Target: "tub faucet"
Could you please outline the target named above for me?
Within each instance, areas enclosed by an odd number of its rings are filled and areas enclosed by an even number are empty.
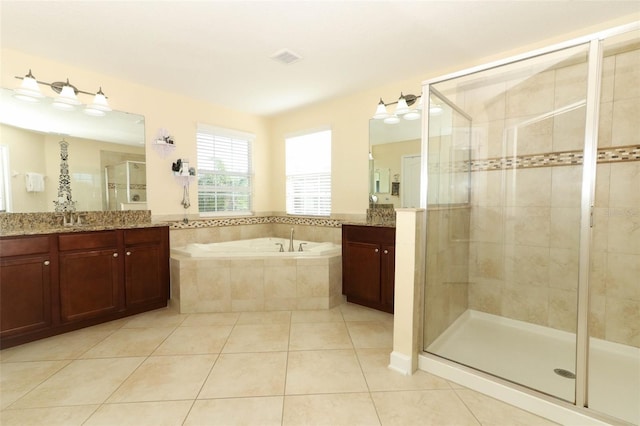
[[[293,235],[294,237],[294,228],[291,228],[290,234],[290,238],[288,251],[290,252],[294,252]]]
[[[279,244],[279,252],[284,252],[283,243],[276,243],[274,244],[278,246]]]

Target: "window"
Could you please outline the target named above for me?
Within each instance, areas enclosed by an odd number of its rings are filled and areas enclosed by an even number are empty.
[[[285,142],[286,156],[286,208],[288,214],[305,215],[330,216],[331,210],[331,131],[327,130],[294,137],[286,138]]]
[[[219,213],[247,214],[251,212],[252,177],[251,172],[251,146],[254,136],[250,134],[198,124],[197,132],[198,200],[200,215],[212,215]]]

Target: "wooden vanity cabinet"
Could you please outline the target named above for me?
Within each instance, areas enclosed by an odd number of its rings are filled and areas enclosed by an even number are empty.
[[[358,225],[342,225],[343,294],[347,297],[347,301],[391,313],[393,314],[395,261],[395,228]]]
[[[52,283],[56,282],[55,277],[55,271],[56,263],[50,253],[50,247],[52,243],[50,236],[35,236],[31,237],[8,238],[0,240],[0,339],[43,330],[51,326],[53,321],[51,305],[52,295]]]
[[[31,341],[166,306],[169,295],[169,228],[157,227],[62,233],[36,236],[0,237],[0,348],[6,348]]]
[[[156,307],[165,306],[169,297],[166,279],[169,275],[169,262],[168,227],[154,228],[124,230],[124,238],[125,254],[124,259],[125,281],[125,302],[127,309],[135,309],[147,307]]]

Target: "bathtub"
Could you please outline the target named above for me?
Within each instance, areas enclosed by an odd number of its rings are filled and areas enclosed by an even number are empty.
[[[171,249],[171,303],[177,306],[181,313],[200,313],[328,309],[343,303],[341,245],[326,242],[322,243],[294,240],[294,252],[288,252],[289,240],[280,238],[259,238],[255,239],[206,244],[194,243]],[[280,244],[284,247],[284,252],[279,252]],[[303,251],[298,251],[301,243]]]
[[[171,249],[172,254],[200,258],[223,257],[227,258],[232,257],[288,257],[331,256],[341,253],[341,246],[328,242],[313,242],[297,240],[293,240],[293,245],[294,251],[288,251],[290,243],[289,239],[277,238],[257,238],[254,239],[205,244],[197,243],[192,243],[182,247]],[[284,251],[280,253],[280,246]]]

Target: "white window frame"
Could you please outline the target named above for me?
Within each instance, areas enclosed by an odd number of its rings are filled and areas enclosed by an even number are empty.
[[[286,212],[290,215],[313,216],[330,217],[332,208],[331,179],[332,131],[328,127],[285,137],[285,163],[286,185]],[[325,144],[319,151],[309,144],[316,144],[315,147]],[[306,144],[305,149],[296,149],[295,145],[299,147]]]
[[[252,157],[255,134],[198,123],[197,126],[196,138],[197,156],[198,206],[200,210],[200,200],[201,192],[211,192],[216,194],[225,192],[244,196],[248,196],[248,205],[246,209],[238,210],[198,211],[201,217],[222,216],[244,216],[253,214],[253,171],[252,167],[253,159]],[[201,144],[206,143],[204,140],[206,136],[211,137],[214,144],[216,139],[223,144],[228,142],[246,144],[247,154],[247,168],[245,172],[233,171],[220,174],[213,173],[214,176],[230,176],[234,178],[248,179],[248,186],[245,190],[239,187],[217,186],[206,186],[201,184],[206,175],[212,175],[207,168],[207,160],[201,158],[204,154],[202,153]]]
[[[1,172],[0,181],[0,212],[12,212],[11,180],[11,177],[9,165],[9,147],[5,145],[0,145],[0,174]]]

